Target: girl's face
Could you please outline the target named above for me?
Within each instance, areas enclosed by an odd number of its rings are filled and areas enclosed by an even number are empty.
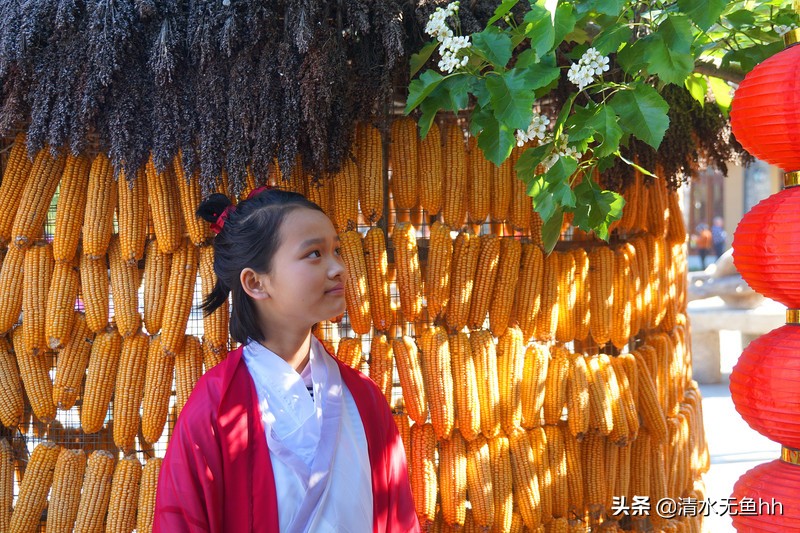
[[[292,211],[287,215],[280,229],[281,242],[272,260],[271,272],[265,276],[271,309],[282,318],[294,319],[299,324],[310,326],[320,321],[330,319],[345,311],[345,285],[347,277],[345,266],[339,252],[339,238],[329,218],[321,212],[312,209],[300,208]]]

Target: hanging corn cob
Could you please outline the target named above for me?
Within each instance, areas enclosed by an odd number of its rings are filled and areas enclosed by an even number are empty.
[[[86,313],[86,321],[91,331],[97,333],[104,330],[108,326],[109,316],[109,275],[105,256],[93,260],[86,255],[81,255],[80,262],[80,278],[81,294]]]
[[[665,180],[656,178],[646,180],[650,182],[646,188],[648,196],[647,225],[648,232],[656,237],[661,238],[665,236],[668,225],[669,211],[666,184]]]
[[[614,253],[609,247],[601,245],[594,248],[589,254],[589,261],[590,265],[589,274],[590,327],[590,332],[595,342],[602,346],[609,341],[612,325],[612,308],[615,297],[613,281],[614,275]]]
[[[64,531],[71,531],[77,516],[81,490],[86,466],[86,458],[83,450],[62,449],[59,454],[55,466],[52,487],[49,499],[46,526],[46,533],[56,533]]]
[[[524,366],[525,349],[521,331],[518,327],[511,327],[498,339],[497,352],[498,377],[500,396],[500,413],[502,429],[508,434],[515,428],[520,427],[522,416],[521,393],[521,385]]]
[[[558,323],[559,310],[558,309],[559,303],[558,290],[559,292],[558,278],[560,265],[556,253],[552,253],[544,258],[543,263],[540,304],[538,316],[536,316],[534,336],[539,340],[544,341],[554,340]]]
[[[422,368],[431,419],[438,440],[448,439],[455,424],[455,410],[450,348],[447,335],[442,327],[435,327],[425,331],[419,338],[420,348],[422,352]]]
[[[336,357],[343,363],[351,368],[356,369],[360,368],[363,356],[362,349],[362,341],[360,337],[353,338],[351,337],[346,337],[341,339],[337,348]]]
[[[372,338],[369,355],[369,376],[376,384],[383,394],[386,399],[388,404],[391,405],[392,391],[392,384],[393,363],[394,357],[392,347],[385,334],[378,334]]]
[[[411,431],[408,416],[404,413],[394,410],[392,411],[392,417],[401,439],[406,457],[409,473],[411,475],[411,465],[412,461],[411,452]],[[402,406],[402,399],[398,403]]]
[[[330,219],[334,221],[333,198],[332,199],[333,191],[333,176],[323,176],[313,180],[308,183],[308,199],[317,204]]]
[[[26,349],[33,355],[37,355],[47,349],[48,345],[45,326],[46,320],[46,307],[41,304],[46,302],[51,282],[54,265],[51,246],[43,241],[39,241],[26,251],[24,263],[25,278],[22,303],[23,320],[22,327]]]
[[[22,198],[26,183],[30,175],[32,164],[27,155],[26,135],[23,131],[16,135],[5,167],[0,185],[0,204],[3,208],[0,218],[0,243],[6,245],[11,241],[14,219]]]
[[[493,166],[493,173],[491,189],[491,198],[490,217],[493,222],[501,222],[507,219],[508,214],[511,203],[513,181],[516,180],[513,165],[511,158],[507,158],[499,167]]]
[[[411,337],[405,337],[392,339],[392,345],[401,386],[406,411],[409,417],[418,424],[424,424],[428,416],[428,406],[425,383],[423,377],[423,370],[418,353],[417,346]]]
[[[59,349],[69,342],[70,337],[75,317],[75,304],[79,288],[79,271],[77,261],[73,260],[69,262],[60,262],[55,264],[48,293],[45,314],[45,336],[47,340],[47,346],[52,350]]]
[[[47,496],[53,481],[54,473],[60,451],[60,447],[53,442],[43,441],[35,447],[30,457],[20,488],[19,493],[9,527],[9,532],[24,532],[37,530],[41,515],[47,504]]]
[[[416,122],[409,117],[393,120],[391,127],[390,165],[392,170],[391,175],[391,185],[395,206],[399,209],[411,209],[417,205],[419,196],[418,177],[418,161],[419,139],[416,129]]]
[[[492,300],[501,297],[495,290],[495,285],[501,259],[501,245],[500,238],[492,234],[486,234],[479,238],[480,246],[473,290],[467,321],[467,326],[471,329],[478,329],[483,326]]]
[[[528,436],[535,461],[536,476],[539,481],[539,490],[541,521],[548,524],[552,519],[552,488],[552,477],[549,468],[549,460],[547,448],[546,436],[542,427],[538,426],[528,431]]]
[[[23,387],[16,358],[8,339],[0,336],[0,424],[10,428],[17,427],[22,420],[24,410]]]
[[[476,525],[483,528],[489,528],[494,522],[494,508],[492,472],[488,440],[483,436],[479,436],[474,440],[467,443],[467,483],[469,500],[471,504],[472,516]]]
[[[69,262],[75,257],[81,235],[81,225],[84,219],[87,202],[87,198],[91,160],[85,155],[75,156],[70,153],[67,157],[61,181],[59,196],[56,213],[54,238],[52,243],[54,258],[57,262]],[[8,204],[0,203],[3,207]]]
[[[499,388],[495,345],[491,334],[485,330],[478,330],[470,332],[470,349],[473,355],[475,367],[481,416],[480,418],[482,434],[488,438],[493,438],[499,433],[500,429],[499,407],[500,403],[500,393]]]
[[[576,321],[575,316],[576,304],[578,297],[576,278],[576,272],[577,268],[573,254],[569,251],[565,252],[554,252],[558,259],[558,315],[556,333],[555,337],[558,342],[571,342],[576,339],[575,323]]]
[[[511,188],[511,200],[508,215],[508,221],[511,226],[517,230],[526,231],[531,226],[532,204],[531,198],[527,193],[527,187],[526,182],[516,176],[516,172],[512,171]],[[519,147],[515,147],[510,157],[513,166],[515,164],[523,150]]]
[[[133,450],[134,440],[139,428],[139,416],[142,400],[149,341],[147,336],[140,332],[123,339],[120,358],[114,391],[113,414],[113,435],[115,445],[126,453]]]
[[[82,382],[85,375],[94,339],[94,335],[88,327],[84,315],[73,311],[75,316],[72,329],[69,336],[71,340],[58,352],[56,371],[54,382],[53,401],[58,408],[64,410],[70,409],[75,403],[79,395]]]
[[[11,234],[15,246],[22,249],[26,248],[42,235],[43,227],[50,204],[57,188],[63,172],[66,158],[62,153],[54,158],[51,154],[48,146],[38,152],[30,171],[30,177],[26,180],[15,216]],[[8,207],[3,205],[4,210]]]
[[[480,419],[481,415],[480,403],[475,364],[468,335],[462,331],[449,336],[453,382],[460,384],[454,387],[454,397],[456,408],[457,424],[463,437],[468,441],[474,440],[481,431]]]
[[[478,236],[462,232],[456,237],[453,248],[453,258],[451,266],[450,287],[450,296],[447,306],[446,318],[448,327],[454,331],[458,331],[466,326],[470,306],[480,248],[480,240]]]
[[[520,397],[522,413],[522,426],[528,429],[540,425],[542,418],[542,410],[545,399],[545,384],[547,379],[550,356],[546,346],[536,343],[532,343],[527,346],[524,358],[523,370],[520,388]]]
[[[194,387],[202,374],[203,357],[201,344],[199,339],[192,335],[187,335],[184,343],[183,350],[175,357],[175,382],[176,398],[175,402],[176,416],[180,413]]]
[[[220,353],[227,353],[227,347],[229,335],[229,305],[220,305],[212,314],[203,314],[203,335],[210,348]],[[201,288],[203,296],[208,295],[213,289],[217,281],[216,275],[213,268],[214,256],[214,250],[212,246],[204,246],[199,249],[199,272],[201,280]],[[159,306],[159,311],[163,312],[163,299],[159,302],[153,302]],[[165,282],[161,287],[161,294],[166,294],[167,286]],[[165,261],[164,266],[170,264]],[[161,278],[162,283],[166,278]],[[155,280],[155,285],[159,280]]]
[[[519,276],[522,247],[520,242],[514,239],[507,238],[502,240],[498,273],[493,296],[489,310],[490,328],[495,336],[499,337],[504,334],[509,324],[514,298],[514,293],[518,288],[517,284]]]
[[[47,423],[55,419],[56,411],[53,401],[53,385],[49,374],[51,359],[43,354],[35,354],[28,349],[23,339],[23,332],[17,327],[12,333],[12,341],[23,386],[34,415],[41,421]]]
[[[198,172],[188,177],[183,169],[180,156],[176,156],[173,164],[174,168],[174,174],[177,185],[178,193],[184,224],[188,234],[189,239],[195,246],[199,246],[205,243],[211,237],[209,224],[199,217],[196,213],[197,208],[202,199]]]
[[[548,363],[545,390],[545,398],[543,404],[544,420],[546,424],[557,424],[561,418],[563,409],[567,402],[567,387],[569,368],[569,352],[563,345],[554,345],[551,349],[551,358]]]
[[[467,468],[466,443],[460,432],[456,428],[447,440],[439,440],[439,465],[440,471],[439,482],[441,501],[442,515],[445,522],[450,525],[463,526],[466,518]]]
[[[351,326],[354,332],[360,335],[369,333],[371,328],[369,291],[367,277],[367,271],[361,234],[355,230],[351,230],[340,233],[340,253],[348,272],[345,288],[346,303]]]
[[[410,465],[411,475],[410,484],[417,514],[421,524],[433,522],[435,515],[438,491],[436,460],[436,438],[432,425],[428,423],[416,423],[410,428],[411,440],[411,458]]]
[[[494,528],[498,531],[510,532],[512,527],[514,502],[513,477],[509,441],[505,435],[501,434],[488,440],[492,483],[494,510]]]
[[[668,226],[666,232],[666,239],[668,244],[677,245],[685,244],[687,237],[687,233],[680,203],[680,199],[677,191],[668,191],[667,195],[668,213]]]
[[[106,526],[106,532],[127,533],[133,531],[136,525],[136,514],[142,470],[142,465],[133,453],[125,457],[117,462],[112,479],[110,500]]]
[[[539,481],[536,470],[536,458],[527,435],[522,429],[514,429],[509,435],[509,446],[511,453],[512,472],[517,502],[521,517],[528,528],[535,528],[539,526],[542,520]]]
[[[597,430],[598,434],[605,436],[609,435],[613,428],[613,408],[611,404],[609,394],[605,384],[605,377],[602,365],[601,358],[597,355],[587,356],[587,374],[589,389],[590,423],[591,428]]]
[[[99,153],[92,162],[89,177],[87,204],[84,219],[82,235],[82,253],[93,259],[100,258],[106,254],[113,230],[114,214],[117,205],[118,187],[112,164],[105,154]]]
[[[336,230],[340,233],[349,230],[356,230],[358,223],[358,202],[359,180],[358,169],[352,158],[346,157],[341,169],[328,179],[332,180],[333,196],[333,220]]]
[[[590,400],[588,368],[586,360],[582,354],[569,354],[569,366],[567,378],[567,421],[570,434],[579,441],[582,441],[590,426]]]
[[[143,469],[140,482],[139,495],[137,507],[137,516],[136,527],[137,533],[151,533],[152,529],[154,512],[156,491],[158,479],[162,462],[162,458],[153,457],[148,459]]]
[[[122,256],[119,237],[115,235],[111,241],[108,252],[114,313],[114,319],[121,335],[125,338],[135,334],[141,327],[141,316],[138,310],[138,288],[141,280],[136,263],[129,263]]]
[[[576,438],[571,435],[566,425],[562,424],[560,426],[564,441],[567,459],[567,480],[569,499],[569,508],[571,513],[576,513],[583,517],[584,511],[584,479],[581,455],[581,445]]]
[[[457,123],[449,123],[446,127],[445,134],[444,157],[444,183],[443,210],[442,214],[444,224],[455,230],[461,228],[466,220],[467,204],[467,184],[466,149],[462,130]]]
[[[0,294],[4,294],[0,301],[0,332],[4,334],[11,330],[19,319],[22,308],[24,281],[24,273],[25,251],[11,245],[7,252],[0,271]]]
[[[611,316],[612,324],[610,332],[610,339],[614,346],[620,349],[627,345],[632,333],[631,322],[633,307],[635,300],[635,290],[634,279],[632,275],[632,265],[635,260],[633,246],[628,243],[614,250],[613,275],[613,290],[614,298],[611,309]]]
[[[192,301],[197,275],[199,255],[198,249],[185,239],[183,243],[173,255],[170,270],[170,275],[165,304],[166,312],[162,326],[161,343],[165,354],[172,357],[181,351],[185,332],[192,305]]]
[[[443,167],[441,134],[437,124],[433,121],[425,139],[420,141],[418,151],[419,190],[420,196],[420,205],[431,216],[438,214],[442,208],[443,185]]]
[[[78,533],[85,533],[103,531],[106,513],[110,502],[113,475],[115,466],[115,458],[110,452],[99,450],[92,453],[89,457],[84,478],[78,513],[74,531]]]
[[[425,284],[425,291],[428,314],[430,318],[436,319],[446,311],[450,297],[450,283],[451,267],[453,259],[453,243],[449,229],[438,221],[431,226],[430,233]]]
[[[476,137],[470,136],[468,140],[468,179],[467,190],[469,219],[474,223],[483,223],[488,217],[491,204],[491,192],[494,165],[484,157],[483,153],[478,146]]]
[[[384,162],[382,141],[380,132],[373,124],[361,122],[356,126],[356,144],[355,148],[357,165],[359,170],[359,198],[361,210],[368,223],[373,224],[382,218],[384,198],[383,179]]]
[[[85,387],[80,414],[82,430],[86,433],[95,433],[100,430],[106,417],[116,378],[119,361],[121,356],[122,338],[116,328],[109,327],[103,332],[97,335],[91,349]]]
[[[415,228],[409,223],[403,222],[396,225],[393,230],[392,237],[398,290],[400,295],[400,303],[404,321],[414,322],[422,310],[421,284],[421,277]]]
[[[131,264],[136,262],[144,257],[148,226],[148,218],[149,214],[146,173],[144,167],[137,172],[135,179],[128,179],[124,172],[120,172],[117,190],[118,194],[118,202],[117,214],[121,255],[124,261]]]
[[[170,275],[171,261],[171,256],[160,251],[156,240],[152,240],[147,243],[146,248],[144,278],[144,323],[147,330],[151,335],[157,334],[161,329]],[[205,249],[201,249],[201,278],[203,274],[203,267],[209,268],[203,261]],[[206,286],[207,278],[202,278],[204,283],[203,288],[203,294],[207,294],[211,289]],[[204,332],[207,326],[204,321]],[[227,342],[227,333],[224,338]],[[213,249],[211,253],[213,259]],[[206,263],[209,258],[205,258]]]
[[[156,171],[151,157],[148,161],[145,168],[145,174],[147,182],[147,193],[154,230],[159,249],[164,253],[173,253],[181,246],[184,232],[179,193],[175,181],[175,177],[171,166],[167,166],[164,172],[160,173]]]
[[[145,373],[144,392],[142,403],[142,411],[141,426],[143,439],[149,443],[156,443],[161,437],[167,419],[173,374],[175,363],[175,357],[164,357],[163,352],[163,336],[151,337],[147,355],[147,364]],[[182,339],[181,346],[186,342]]]
[[[383,229],[375,227],[370,229],[365,235],[363,244],[367,271],[367,279],[369,291],[370,308],[373,325],[377,331],[388,331],[394,322],[392,310],[388,279],[388,261],[384,234]]]

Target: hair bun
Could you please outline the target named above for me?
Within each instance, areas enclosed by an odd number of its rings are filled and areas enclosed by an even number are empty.
[[[225,195],[220,193],[213,193],[201,202],[197,209],[196,215],[211,223],[216,223],[226,208],[232,205],[232,201]]]

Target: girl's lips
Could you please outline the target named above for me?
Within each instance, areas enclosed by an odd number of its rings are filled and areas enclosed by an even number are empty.
[[[344,285],[340,284],[325,292],[327,293],[325,294],[342,294],[344,291]]]

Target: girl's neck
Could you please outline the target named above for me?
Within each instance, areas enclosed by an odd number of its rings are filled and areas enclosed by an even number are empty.
[[[260,342],[265,347],[276,354],[288,363],[299,373],[303,370],[309,359],[311,340],[311,331],[309,329],[304,331],[298,331],[288,330],[282,331],[280,335],[272,335]]]

